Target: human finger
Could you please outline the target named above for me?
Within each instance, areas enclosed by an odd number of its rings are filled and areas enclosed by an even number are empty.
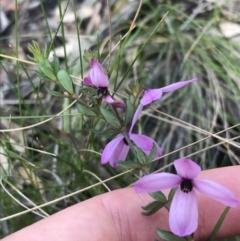
[[[28,240],[38,241],[42,240],[61,241],[83,241],[88,240],[95,241],[110,240],[129,241],[134,240],[142,241],[159,239],[156,234],[156,228],[169,230],[168,221],[168,214],[166,210],[162,209],[155,214],[149,217],[141,215],[141,207],[149,203],[153,199],[147,194],[136,194],[132,188],[125,188],[101,195],[95,197],[70,207],[15,233],[2,240],[5,241],[23,241]],[[199,211],[199,223],[198,228],[195,234],[195,240],[204,240],[208,237],[224,209],[224,205],[198,193]],[[231,167],[221,168],[204,171],[198,177],[215,181],[231,190],[237,197],[240,201],[240,190],[239,185],[240,177],[239,173],[240,169],[239,165]],[[223,224],[218,233],[219,238],[239,235],[240,208],[235,208],[230,210]]]

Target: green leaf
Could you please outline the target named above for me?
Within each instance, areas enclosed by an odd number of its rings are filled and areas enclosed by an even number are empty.
[[[97,89],[96,89],[92,87],[82,87],[81,89],[81,93],[90,93],[96,95],[97,95]]]
[[[139,162],[139,163],[143,164],[147,164],[146,163],[147,158],[145,154],[139,147],[135,146],[134,147],[134,148],[136,152],[137,158]]]
[[[143,210],[148,211],[152,210],[153,208],[161,206],[161,207],[165,206],[161,204],[165,204],[159,201],[154,201],[150,203],[145,206],[142,207]]]
[[[105,130],[106,129],[105,127],[107,124],[105,120],[100,118],[97,118],[95,124],[96,122],[94,130],[95,131],[99,133]],[[99,111],[99,109],[97,109],[96,112],[97,114]]]
[[[147,163],[149,163],[155,158],[157,150],[156,144],[153,142],[153,146],[151,151],[148,157],[147,158]]]
[[[45,66],[53,70],[52,66],[49,60],[47,59],[43,59],[43,62]]]
[[[222,213],[215,226],[210,235],[208,239],[208,241],[212,241],[215,240],[215,235],[216,237],[217,233],[219,230],[223,222],[226,217],[226,216],[230,209],[230,207],[226,207]]]
[[[168,195],[168,199],[166,205],[165,206],[167,210],[170,210],[171,203],[176,191],[178,188],[179,187],[174,187],[176,188],[172,188],[169,193]]]
[[[121,123],[120,122],[114,114],[105,108],[104,107],[100,107],[100,110],[106,121],[115,128],[119,128],[121,127]]]
[[[28,48],[29,52],[31,52],[33,54],[34,58],[35,61],[38,62],[42,62],[44,59],[44,57],[40,50],[40,46],[39,45],[36,41],[32,41],[32,46],[29,42],[28,44]]]
[[[164,194],[160,191],[151,193],[148,194],[156,200],[157,201],[161,201],[159,202],[166,203],[167,201],[167,200]]]
[[[50,52],[46,43],[45,42],[45,46],[43,50],[43,57],[46,59],[48,59],[49,55],[49,51]]]
[[[142,212],[143,215],[148,216],[149,216],[155,213],[163,207],[164,207],[165,203],[163,203],[159,201],[154,201],[152,202],[147,205],[141,208],[146,212]]]
[[[176,188],[172,188],[169,193],[168,196],[168,202],[172,202],[172,200],[176,191],[178,188],[174,187]]]
[[[89,98],[90,100],[94,106],[98,106],[99,104],[96,98],[90,95]]]
[[[117,161],[118,165],[124,168],[129,169],[133,169],[140,168],[142,165],[136,162],[132,161]]]
[[[92,130],[93,132],[94,133],[98,135],[100,135],[106,137],[111,138],[117,135],[118,133],[119,135],[119,131],[113,128],[107,128],[109,129],[101,130]]]
[[[45,87],[46,91],[53,96],[57,97],[61,97],[62,98],[67,97],[65,95],[61,93],[50,89],[46,86]]]
[[[69,93],[72,94],[74,93],[73,83],[71,78],[67,71],[66,71],[63,69],[62,69],[57,72],[57,76],[58,80],[63,88]]]
[[[49,79],[45,74],[40,71],[36,71],[36,75],[39,76],[37,77],[43,80],[49,80]]]
[[[82,104],[78,103],[77,106],[78,111],[82,114],[88,116],[95,117],[96,115],[96,113],[89,107],[85,106]]]
[[[126,104],[126,108],[125,121],[125,125],[129,125],[127,124],[132,120],[134,109],[132,104],[130,100],[128,99],[127,98]]]
[[[92,58],[95,58],[95,54],[90,50],[84,50],[84,56],[83,57],[86,62],[89,63]]]
[[[60,62],[58,57],[54,54],[53,55],[53,62],[52,60],[51,65],[53,69],[55,74],[57,74],[60,68]]]
[[[167,241],[186,241],[186,239],[181,237],[176,236],[176,235],[171,232],[159,229],[157,229],[157,234],[163,239]]]
[[[45,62],[38,62],[37,64],[40,71],[51,80],[56,81],[57,79],[53,71],[54,70],[50,68],[43,63]]]

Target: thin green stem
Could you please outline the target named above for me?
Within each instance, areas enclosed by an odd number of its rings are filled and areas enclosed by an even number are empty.
[[[121,85],[131,69],[132,69],[132,67],[136,61],[142,51],[153,36],[155,34],[159,27],[162,23],[166,16],[167,16],[168,12],[162,17],[162,18],[154,29],[151,33],[150,35],[142,46],[138,52],[136,56],[129,67],[128,68],[118,85],[115,91],[119,90],[118,89]],[[126,37],[125,41],[127,39]]]
[[[79,54],[80,62],[80,70],[82,80],[83,78],[83,66],[82,53],[81,44],[80,31],[79,33],[80,25],[82,24],[78,24],[77,19],[76,13],[75,8],[76,10],[74,0],[72,0],[72,6],[74,10],[74,15],[76,24],[76,28],[78,43]]]
[[[71,118],[70,113],[71,115],[71,109],[68,109],[66,115],[64,115],[63,120],[63,122],[62,127],[65,132],[69,133],[71,129]],[[60,26],[61,26],[62,35],[63,39],[63,44],[65,60],[65,67],[67,72],[69,73],[68,63],[67,58],[66,46],[65,37],[64,24],[61,20]],[[64,15],[69,4],[70,0],[67,1],[66,7],[64,12],[63,14],[61,6],[61,2],[62,1],[58,0],[58,5],[60,17],[62,19],[64,18]],[[66,97],[63,101],[63,109],[67,107],[70,103],[70,100],[67,98]]]
[[[107,4],[108,12],[109,17],[108,15],[109,32],[109,63],[108,68],[109,68],[111,61],[112,45],[112,33],[111,18],[111,12],[109,0],[106,0]]]
[[[19,32],[18,25],[19,27],[18,16],[18,11],[15,11],[15,48],[14,53],[15,51],[15,55],[18,59],[18,55],[19,35],[18,30]],[[16,65],[16,76],[18,88],[17,87],[17,92],[19,103],[19,115],[22,116],[22,109],[21,107],[22,103],[21,99],[22,100],[20,91],[20,87],[19,70],[19,63],[17,60]],[[18,2],[19,1],[15,0],[15,9],[18,9]]]
[[[213,241],[215,237],[223,222],[226,217],[226,216],[230,209],[230,207],[226,207],[223,212],[216,224],[213,230],[208,239],[208,241]]]
[[[41,9],[43,13],[47,28],[49,37],[50,37],[51,43],[53,43],[53,40],[50,27],[47,19],[47,15],[44,7],[43,4],[42,0],[40,0],[40,3]],[[51,48],[49,48],[48,51],[50,51]],[[49,52],[47,53],[49,54]]]

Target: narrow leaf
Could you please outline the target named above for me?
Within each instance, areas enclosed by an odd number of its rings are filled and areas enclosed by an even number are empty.
[[[44,59],[41,53],[39,44],[35,41],[33,41],[31,46],[30,42],[29,44],[28,42],[28,48],[29,52],[31,52],[32,53],[34,57],[33,59],[37,62],[42,62]]]
[[[154,199],[163,203],[166,203],[167,201],[167,200],[164,194],[160,191],[157,192],[149,193],[150,196],[154,198]]]
[[[155,158],[157,150],[157,148],[155,143],[153,143],[153,146],[151,151],[148,157],[147,158],[147,163],[149,163]]]
[[[127,98],[126,104],[126,108],[125,121],[125,125],[128,125],[131,120],[133,116],[134,109],[132,104],[130,100],[128,99]]]
[[[98,102],[96,98],[90,95],[89,97],[90,101],[90,103],[91,101],[94,106],[98,106],[99,103]]]
[[[92,130],[93,132],[94,133],[98,135],[104,136],[105,138],[108,137],[106,138],[111,138],[117,135],[118,133],[119,135],[119,131],[114,128],[107,128],[109,129],[101,130]]]
[[[60,98],[66,97],[66,96],[59,92],[52,90],[46,86],[45,87],[46,91],[53,96],[58,97],[62,97]]]
[[[178,188],[179,187],[174,187],[176,188],[172,188],[169,193],[168,195],[168,199],[166,205],[164,206],[168,209],[166,210],[170,210],[171,203],[176,191]]]
[[[164,205],[165,204],[159,201],[154,201],[150,203],[145,206],[142,207],[143,210],[148,211],[152,210],[153,208],[161,206],[162,208]]]
[[[39,70],[46,76],[51,80],[56,81],[57,79],[53,71],[54,70],[46,66],[43,62],[38,62],[40,63],[37,63]]]
[[[118,163],[118,165],[124,168],[128,169],[132,169],[141,168],[139,167],[143,166],[138,163],[133,161],[123,161],[125,162],[121,161],[116,162]]]
[[[95,88],[91,87],[82,87],[81,89],[81,93],[90,93],[96,95],[97,95],[97,90]]]
[[[52,69],[53,69],[51,64],[49,60],[44,58],[43,61],[44,65],[49,68]]]
[[[169,193],[168,196],[168,202],[171,202],[177,189],[176,187],[174,188],[172,188]]]
[[[220,228],[223,222],[226,217],[226,216],[230,209],[230,207],[226,207],[218,220],[213,230],[208,239],[208,241],[212,241],[214,240],[216,235]]]
[[[186,241],[186,239],[184,238],[179,237],[174,234],[171,232],[159,229],[157,229],[157,234],[163,239],[167,241]]]
[[[69,74],[64,69],[60,69],[62,70],[59,70],[57,74],[58,80],[61,85],[65,90],[71,94],[75,93],[74,92],[73,83],[71,78]]]
[[[40,71],[36,71],[36,74],[38,77],[39,78],[46,81],[47,80],[49,80],[49,77],[48,77],[43,73]]]
[[[53,62],[52,60],[51,65],[53,69],[55,74],[57,74],[60,68],[60,62],[58,57],[54,54],[53,55]]]
[[[95,58],[95,54],[90,50],[84,50],[84,56],[83,56],[85,61],[88,63],[89,63],[92,58]]]
[[[134,147],[134,148],[136,152],[137,158],[139,162],[139,163],[144,164],[146,164],[146,155],[145,154],[139,147],[135,146]]]
[[[162,203],[158,201],[154,201],[154,202],[149,204],[149,207],[146,206],[145,208],[147,209],[147,208],[149,209],[144,212],[142,212],[142,215],[147,216],[148,216],[152,215],[158,211],[163,207],[164,207],[164,203]]]
[[[83,104],[78,103],[77,106],[77,108],[80,113],[84,115],[93,117],[97,115],[96,114],[93,110],[91,110],[90,106],[88,109],[88,107],[83,105]]]
[[[120,128],[121,127],[121,123],[120,122],[115,115],[108,110],[103,107],[100,107],[100,110],[106,121],[111,125],[116,128]]]

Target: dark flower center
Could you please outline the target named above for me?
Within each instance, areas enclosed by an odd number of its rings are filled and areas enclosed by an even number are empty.
[[[128,143],[125,138],[123,140],[125,145],[129,146],[128,145]]]
[[[186,193],[191,192],[193,187],[191,180],[186,179],[185,178],[182,182],[180,187],[183,192]]]
[[[99,97],[105,97],[109,94],[108,89],[107,87],[100,87],[97,89],[97,93]]]
[[[124,143],[124,144],[129,145],[125,138],[123,139]],[[131,142],[133,143],[132,139]]]
[[[128,144],[125,138],[123,139],[124,143],[124,144],[128,145]]]

